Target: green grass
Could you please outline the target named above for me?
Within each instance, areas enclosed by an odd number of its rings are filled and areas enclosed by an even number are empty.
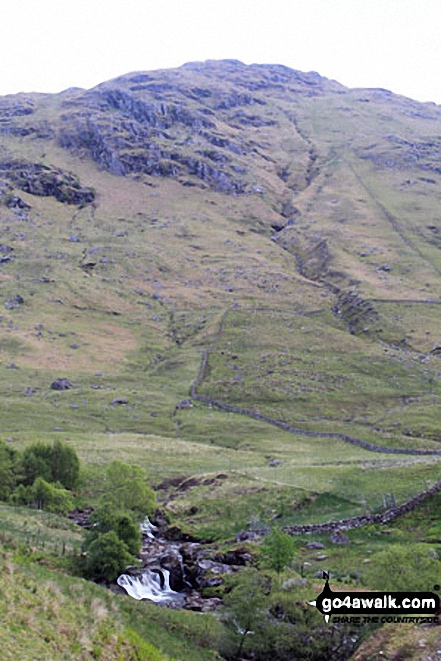
[[[0,205],[0,242],[14,247],[13,260],[0,269],[0,381],[1,437],[19,450],[34,442],[63,438],[77,450],[83,464],[81,504],[96,504],[103,491],[102,469],[112,458],[141,465],[153,485],[171,477],[195,477],[198,484],[190,489],[159,493],[160,503],[174,524],[196,536],[223,542],[253,524],[317,522],[379,509],[384,493],[393,493],[400,503],[441,478],[439,458],[375,454],[338,440],[289,434],[262,422],[194,402],[192,410],[174,410],[198,374],[202,349],[210,349],[209,370],[199,392],[234,405],[260,412],[307,431],[344,433],[375,444],[401,448],[441,449],[439,414],[441,358],[430,352],[438,346],[441,306],[422,302],[439,297],[441,258],[438,234],[441,191],[437,172],[440,125],[435,109],[374,92],[344,90],[327,81],[314,93],[298,79],[267,90],[268,79],[246,67],[227,74],[211,63],[208,78],[193,69],[150,74],[156,83],[171,76],[172,87],[163,91],[165,104],[179,105],[198,117],[202,102],[187,93],[194,88],[211,88],[202,108],[215,124],[208,132],[241,145],[241,154],[205,141],[205,137],[184,122],[169,127],[172,139],[155,136],[164,149],[172,143],[181,156],[208,160],[207,150],[228,157],[226,169],[245,168],[240,177],[261,191],[238,196],[216,193],[191,174],[180,178],[197,186],[184,186],[176,180],[144,175],[117,177],[60,146],[57,140],[1,134],[0,153],[76,173],[83,184],[97,190],[96,204],[83,209],[13,189],[32,208],[25,218]],[[173,658],[213,659],[211,629],[205,617],[173,613],[126,600],[119,600],[128,618],[108,640],[97,619],[89,636],[92,645],[104,643],[108,650],[131,643],[126,624]],[[0,533],[21,543],[33,544],[38,530],[59,564],[58,547],[74,547],[82,535],[58,520],[32,511],[3,508]],[[352,531],[350,547],[329,551],[329,564],[341,573],[360,569],[367,550],[385,547],[389,539],[418,541],[410,527],[395,526],[393,535]],[[90,102],[74,90],[62,96],[35,96],[36,114],[12,118],[21,127],[47,120],[54,129],[76,127],[74,113]],[[375,320],[357,305],[337,315],[337,289],[367,302],[374,298]],[[240,88],[251,94],[253,106],[223,107],[222,101]],[[103,127],[118,124],[119,138],[129,135],[115,109],[97,119]],[[49,387],[57,377],[71,378],[75,388],[58,394]],[[416,528],[420,537],[438,534],[436,520]],[[96,265],[90,276],[81,269],[83,249]],[[12,311],[2,304],[19,292],[25,303]],[[83,602],[75,618],[78,632],[92,602]],[[406,160],[410,147],[396,137],[419,145],[420,159]],[[87,640],[78,650],[67,640],[72,659],[89,653]],[[283,226],[291,216],[294,222],[272,241],[273,226]],[[15,645],[23,635],[24,628],[8,632]],[[196,646],[206,625],[207,649]],[[218,331],[224,311],[229,310],[223,334]],[[131,143],[129,156],[139,155],[139,145]],[[135,92],[149,103],[151,91]],[[117,84],[127,90],[132,84],[124,79]],[[326,243],[324,262],[317,246]],[[43,597],[53,604],[55,596],[49,591]],[[248,126],[241,111],[255,119]],[[35,637],[43,644],[46,628]],[[13,598],[25,602],[25,590]]]
[[[420,355],[401,351],[351,335],[326,316],[302,317],[279,312],[231,311],[221,340],[209,358],[209,373],[199,392],[203,394],[286,421],[293,425],[314,431],[340,431],[382,445],[410,447],[402,432],[410,427],[413,437],[437,437],[437,415],[439,358],[435,356],[422,360]],[[436,444],[418,439],[412,441],[414,447],[438,448]]]
[[[6,539],[12,538],[16,543],[41,549],[58,556],[71,553],[79,549],[83,539],[83,532],[77,525],[62,517],[46,512],[33,510],[26,507],[12,507],[0,502],[0,534]]]
[[[31,561],[28,556],[23,556],[0,547],[0,561],[2,577],[1,593],[4,598],[0,607],[2,622],[0,638],[3,659],[67,659],[143,659],[151,661],[165,661],[178,658],[208,661],[215,658],[214,647],[220,633],[220,625],[210,616],[205,616],[203,622],[198,614],[162,610],[148,603],[135,603],[126,596],[116,595],[102,587],[47,568]]]

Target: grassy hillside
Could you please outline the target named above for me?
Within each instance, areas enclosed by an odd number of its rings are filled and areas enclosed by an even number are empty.
[[[382,90],[350,90],[331,80],[281,67],[209,61],[171,70],[128,74],[90,90],[71,89],[57,95],[27,94],[0,98],[0,438],[20,450],[35,441],[62,438],[75,448],[85,466],[83,482],[92,502],[103,490],[102,467],[114,458],[141,464],[155,486],[170,477],[195,477],[194,487],[174,493],[158,491],[168,518],[190,534],[221,542],[253,524],[313,522],[379,510],[386,492],[401,502],[440,479],[440,455],[378,454],[334,438],[293,434],[258,420],[194,400],[192,409],[175,407],[188,396],[200,369],[203,351],[209,351],[207,369],[197,391],[200,395],[281,421],[306,432],[345,434],[388,449],[441,451],[441,429],[438,412],[440,382],[441,186],[441,113],[438,105],[418,103]],[[21,514],[9,512],[5,526],[23,541]],[[56,378],[69,378],[73,388],[61,392],[50,388]],[[104,643],[116,650],[130,640],[122,635]],[[103,640],[99,623],[90,636],[91,646]],[[89,606],[78,612],[78,627]],[[171,657],[178,653],[160,645]]]

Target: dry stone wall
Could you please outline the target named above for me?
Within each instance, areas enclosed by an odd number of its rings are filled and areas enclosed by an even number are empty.
[[[393,448],[385,446],[379,446],[344,434],[329,432],[315,432],[295,428],[281,421],[273,419],[263,414],[238,407],[220,401],[197,393],[197,389],[201,384],[206,374],[209,356],[209,351],[202,350],[202,357],[199,372],[190,389],[191,398],[223,410],[243,415],[266,422],[293,434],[322,438],[336,438],[374,452],[391,454],[422,455],[441,455],[441,451],[400,448]],[[337,530],[348,530],[372,524],[387,524],[402,515],[413,510],[427,498],[441,492],[441,479],[435,485],[419,493],[401,505],[393,507],[381,513],[369,515],[362,515],[345,519],[323,523],[298,525],[286,527],[283,531],[291,535],[300,534],[333,532]],[[228,315],[228,310],[223,316],[217,336],[212,346],[213,351],[222,334]],[[245,534],[252,536],[267,534],[268,530],[253,530]]]

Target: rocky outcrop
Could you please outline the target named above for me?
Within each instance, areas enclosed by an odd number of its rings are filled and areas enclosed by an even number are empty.
[[[295,230],[293,223],[289,222],[272,236],[272,240],[285,250],[293,255],[296,261],[298,271],[304,277],[314,281],[322,281],[328,275],[331,258],[327,240],[323,238],[317,238],[313,241],[306,242]]]
[[[89,155],[102,167],[116,175],[122,176],[135,173],[141,173],[156,177],[175,178],[186,184],[185,176],[194,176],[216,191],[228,194],[243,194],[246,190],[246,183],[239,179],[228,154],[209,148],[213,144],[227,151],[240,152],[240,148],[231,141],[202,131],[215,126],[203,117],[189,113],[185,108],[144,102],[118,90],[114,90],[103,95],[104,101],[119,112],[114,112],[110,118],[105,109],[95,110],[89,114],[81,113],[63,116],[66,124],[59,133],[59,145],[79,155]],[[199,143],[208,143],[206,149],[184,149],[171,142],[182,129],[187,129],[189,142],[196,135]]]
[[[83,186],[76,175],[58,168],[29,162],[5,159],[0,162],[0,176],[25,192],[37,196],[52,196],[61,202],[83,206],[92,202],[95,198],[94,189]],[[22,208],[18,201],[18,206]]]
[[[17,295],[9,297],[7,300],[4,304],[5,307],[10,310],[19,308],[20,306],[24,304],[24,300],[22,296],[19,294],[15,294]]]
[[[379,315],[372,302],[362,298],[361,295],[355,292],[340,292],[337,297],[337,300],[333,307],[333,313],[346,323],[351,334],[356,334],[363,331],[372,330],[379,331],[381,327]]]
[[[416,168],[437,174],[441,174],[441,139],[423,140],[408,140],[395,135],[387,135],[387,143],[380,146],[375,145],[364,148],[359,154],[360,158],[368,160],[375,164],[377,167],[400,170],[403,170]],[[428,183],[432,183],[429,179]]]
[[[16,137],[24,137],[31,136],[35,138],[46,140],[54,138],[56,134],[54,129],[46,122],[38,122],[24,125],[18,122],[9,119],[7,120],[0,118],[0,134],[7,134]]]
[[[34,101],[27,97],[22,95],[17,95],[16,97],[10,98],[4,98],[0,99],[0,119],[2,120],[14,117],[18,117],[32,114],[35,110],[35,105]]]
[[[165,603],[171,607],[202,611],[214,610],[222,603],[219,598],[203,598],[203,589],[216,587],[223,584],[225,575],[236,572],[253,562],[253,556],[247,548],[233,549],[224,553],[217,553],[199,541],[185,541],[173,539],[175,537],[167,527],[162,517],[158,516],[157,526],[150,523],[147,519],[141,527],[144,533],[140,558],[142,567],[130,573],[135,582],[139,580],[146,599],[152,598],[159,603]]]

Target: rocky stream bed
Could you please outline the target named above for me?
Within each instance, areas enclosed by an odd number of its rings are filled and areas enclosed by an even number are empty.
[[[213,611],[220,607],[222,600],[217,597],[204,597],[203,593],[206,588],[212,588],[222,584],[226,575],[236,572],[253,562],[253,555],[246,547],[239,547],[226,551],[220,551],[211,544],[191,539],[176,528],[169,528],[164,518],[159,514],[152,524],[147,517],[141,525],[142,535],[142,545],[139,557],[140,565],[127,568],[126,573],[119,576],[115,584],[107,585],[111,590],[118,593],[126,593],[137,600],[146,599],[168,607],[204,612]],[[85,528],[88,524],[89,512],[85,512],[83,516],[77,512],[70,517]]]

